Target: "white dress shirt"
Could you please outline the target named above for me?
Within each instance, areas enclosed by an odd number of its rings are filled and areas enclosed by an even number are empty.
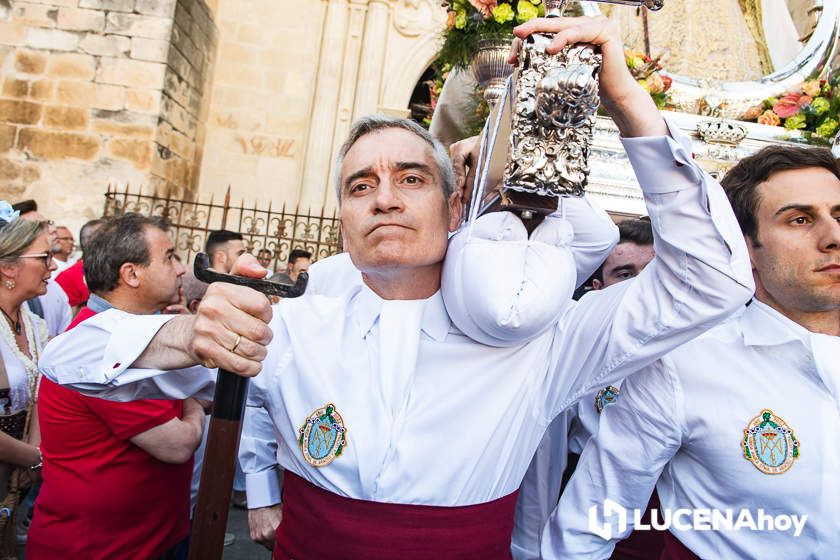
[[[618,239],[617,229],[605,211],[585,197],[563,199],[562,208],[529,237],[520,220],[509,212],[493,213],[479,218],[475,239],[492,239],[495,256],[481,267],[482,279],[474,276],[479,272],[462,266],[463,275],[448,277],[475,280],[489,279],[491,290],[472,294],[469,302],[462,299],[448,298],[445,289],[442,293],[450,317],[458,324],[456,317],[470,317],[468,306],[486,309],[497,308],[505,301],[515,316],[527,317],[527,325],[510,321],[483,326],[485,332],[507,328],[512,330],[510,336],[523,336],[521,343],[545,328],[526,328],[538,322],[533,309],[537,298],[542,304],[541,315],[555,322],[567,304],[571,294],[548,295],[547,290],[573,283],[572,289],[586,280],[610,252]],[[277,442],[264,407],[247,406],[245,412],[239,456],[240,465],[245,475],[249,508],[260,508],[280,503],[281,487],[278,479]],[[362,285],[361,274],[353,265],[347,252],[315,262],[309,271],[310,277],[306,292],[311,295],[337,295]],[[544,283],[522,282],[524,275],[529,281],[537,278],[545,269],[521,268],[517,274],[517,263],[537,261],[545,263],[558,253],[564,253],[563,258],[571,257],[574,262],[560,270],[575,270],[574,275],[566,274],[561,280],[556,262]],[[464,242],[470,237],[466,230],[460,230],[450,241],[447,257],[449,262],[466,260],[476,244]],[[541,519],[530,531],[536,538],[553,506],[547,506],[537,495],[543,484],[532,484],[533,491],[524,489],[520,504],[532,495],[540,503]],[[541,457],[539,464],[532,465],[529,471],[540,480],[551,477],[551,465]],[[525,286],[524,290],[513,289],[518,298],[501,298],[503,288],[494,284],[503,280],[509,285],[512,277],[515,284]],[[523,333],[522,326],[531,332]]]
[[[645,507],[655,484],[663,510],[703,508],[735,511],[736,518],[744,508],[756,519],[760,508],[768,514],[808,515],[800,537],[791,530],[757,531],[747,529],[708,531],[670,529],[681,542],[701,558],[836,558],[840,540],[837,524],[840,513],[840,449],[834,436],[840,428],[840,337],[812,333],[755,299],[741,316],[714,329],[625,380],[619,400],[601,413],[598,433],[589,442],[557,509],[543,532],[542,550],[545,558],[608,558],[617,540],[627,537],[633,526],[607,541],[590,531],[587,511],[597,505],[597,528],[604,521],[602,505],[606,497],[629,509]],[[744,454],[745,431],[767,409],[787,424],[798,444],[798,458],[777,434],[764,441],[764,461],[757,466]],[[783,472],[770,475],[770,467],[787,457],[793,463]]]
[[[365,286],[338,296],[306,296],[280,301],[270,325],[274,335],[262,372],[254,381],[248,400],[269,410],[280,447],[278,455],[283,467],[336,494],[361,499],[410,504],[465,505],[488,502],[516,491],[547,425],[561,412],[596,387],[630,374],[694,337],[739,307],[753,292],[752,276],[742,236],[721,187],[693,163],[686,139],[673,130],[670,137],[624,139],[624,143],[644,190],[656,240],[657,257],[635,280],[592,294],[569,306],[555,326],[525,344],[500,349],[483,345],[464,336],[451,322],[439,292],[424,301],[384,301]],[[51,343],[41,363],[44,373],[60,383],[88,389],[105,387],[111,395],[132,381],[131,395],[166,391],[172,397],[194,389],[210,379],[207,370],[164,372],[130,367],[165,319],[140,316],[117,316],[113,310],[94,317]],[[344,420],[347,442],[342,454],[323,468],[307,464],[298,442],[299,430],[314,411],[332,402]],[[133,336],[115,336],[117,329]]]
[[[58,283],[57,284],[52,276],[47,282],[47,289],[46,293],[38,297],[44,314],[43,318],[47,324],[49,337],[53,337],[64,332],[72,321],[73,316],[67,295]]]

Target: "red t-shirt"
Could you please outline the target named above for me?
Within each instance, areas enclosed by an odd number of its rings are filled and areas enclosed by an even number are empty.
[[[84,279],[83,261],[79,260],[56,276],[55,280],[62,288],[68,297],[69,305],[73,307],[86,303],[89,296],[89,291]]]
[[[116,402],[85,396],[43,378],[39,390],[38,408],[42,439],[43,467],[43,483],[29,532],[26,552],[29,559],[138,559],[158,557],[187,536],[189,529],[190,486],[192,474],[192,460],[182,464],[165,464],[128,440],[133,437],[183,414],[183,401],[151,400]],[[70,328],[95,313],[84,307],[74,320]]]

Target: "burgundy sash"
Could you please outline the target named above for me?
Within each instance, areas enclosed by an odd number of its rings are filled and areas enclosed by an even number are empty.
[[[507,560],[511,558],[510,546],[517,492],[487,503],[469,506],[448,507],[383,503],[346,498],[324,490],[288,471],[284,474],[283,517],[277,530],[273,560],[383,560],[397,558],[404,560],[454,560],[458,559]]]
[[[669,531],[664,531],[664,548],[659,560],[699,560],[701,559],[689,549]]]

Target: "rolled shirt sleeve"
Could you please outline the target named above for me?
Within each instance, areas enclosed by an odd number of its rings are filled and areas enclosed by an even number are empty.
[[[39,368],[44,375],[58,384],[71,387],[83,393],[111,400],[124,401],[154,398],[181,399],[193,396],[212,399],[216,371],[199,366],[169,371],[133,368],[132,364],[137,360],[163,325],[175,315],[137,315],[114,309],[110,309],[85,320],[72,330],[58,336],[49,343],[39,361]]]

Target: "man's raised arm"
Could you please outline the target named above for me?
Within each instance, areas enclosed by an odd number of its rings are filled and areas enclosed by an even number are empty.
[[[619,29],[605,17],[534,19],[514,29],[520,39],[534,32],[557,32],[549,51],[556,51],[568,44],[580,42],[598,45],[604,54],[599,86],[602,100],[621,131],[621,139],[641,187],[654,232],[656,257],[637,278],[587,295],[562,318],[550,359],[552,365],[546,382],[546,422],[585,394],[637,371],[732,314],[751,297],[754,287],[747,250],[737,222],[721,186],[692,160],[690,140],[666,122],[647,93],[634,80],[625,64]]]

